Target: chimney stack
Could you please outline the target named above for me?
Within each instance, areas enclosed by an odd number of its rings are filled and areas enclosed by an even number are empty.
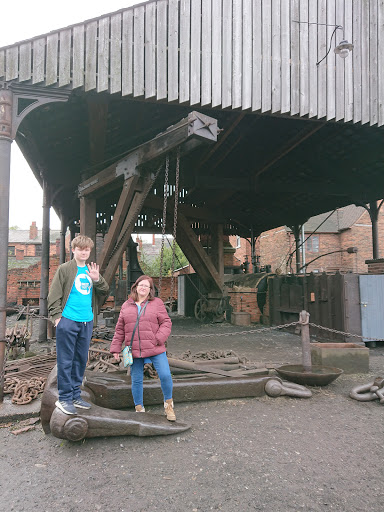
[[[30,240],[34,240],[37,239],[38,235],[38,230],[36,225],[36,221],[33,221],[30,227],[30,231],[29,236]]]

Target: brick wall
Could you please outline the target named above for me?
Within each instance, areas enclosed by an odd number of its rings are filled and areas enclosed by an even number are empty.
[[[31,299],[32,299],[34,303],[38,302],[40,294],[40,287],[39,283],[41,278],[41,263],[39,263],[23,268],[12,269],[8,271],[7,286],[7,303],[21,305]],[[59,258],[55,256],[51,256],[50,260],[49,283],[50,284],[59,264]],[[36,281],[38,285],[37,287],[32,286],[28,286],[24,284],[20,286],[19,281],[27,281],[31,282]]]
[[[366,264],[368,265],[368,273],[371,274],[384,274],[384,259],[379,259],[373,260],[366,260]]]
[[[272,272],[276,272],[276,269],[281,269],[284,274],[286,272],[285,265],[286,258],[290,247],[290,238],[289,234],[284,226],[281,226],[262,233],[259,238],[260,264],[263,265],[271,265]]]
[[[163,301],[167,301],[170,297],[171,283],[171,277],[163,277],[162,280],[161,292],[160,297]],[[178,285],[177,276],[174,281],[174,291],[173,295],[177,300]],[[159,278],[157,277],[153,277],[153,280],[156,287],[159,288]]]
[[[230,303],[234,312],[239,312],[241,311],[250,313],[251,317],[251,322],[260,322],[261,313],[257,305],[257,297],[256,288],[237,287],[235,286],[229,291]]]

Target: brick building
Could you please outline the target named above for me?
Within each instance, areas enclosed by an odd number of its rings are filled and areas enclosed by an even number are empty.
[[[331,216],[329,212],[310,218],[305,224],[305,238],[311,235],[305,243],[305,256],[307,264],[319,256],[321,257],[307,266],[307,272],[330,272],[338,270],[342,272],[352,271],[358,273],[366,273],[368,269],[365,261],[372,258],[372,228],[369,214],[365,208],[352,205],[343,208],[337,209]],[[273,273],[277,270],[283,273],[295,272],[295,253],[290,260],[288,255],[295,250],[295,240],[292,231],[286,226],[281,226],[260,234],[259,245],[260,263],[265,264],[270,264]],[[380,208],[378,224],[379,238],[384,232],[384,211]],[[358,252],[354,254],[333,251],[344,251],[349,247],[356,247]],[[384,255],[384,243],[382,248],[379,247],[380,255]],[[324,255],[333,252],[333,254]]]
[[[8,254],[7,302],[7,303],[20,305],[33,304],[38,304],[40,292],[41,264],[42,238],[42,232],[37,228],[35,220],[28,230],[9,229]],[[50,230],[50,283],[59,264],[60,244],[60,231],[56,230]],[[66,243],[67,247],[67,251],[69,251],[69,238]]]

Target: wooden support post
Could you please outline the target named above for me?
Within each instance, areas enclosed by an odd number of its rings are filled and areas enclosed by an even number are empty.
[[[211,227],[211,255],[212,259],[220,278],[222,284],[223,283],[224,277],[224,260],[223,237],[223,224],[212,224]]]
[[[51,189],[46,180],[43,180],[43,214],[42,237],[42,247],[41,270],[40,288],[39,309],[40,318],[39,323],[39,329],[38,342],[47,342],[47,323],[48,311],[47,300],[49,285],[49,265],[50,257],[49,253],[50,249],[50,219],[51,197]]]
[[[109,250],[110,257],[108,259],[108,263],[103,274],[104,279],[106,280],[108,284],[111,284],[119,264],[132,233],[143,204],[154,183],[155,176],[151,175],[151,177],[145,179],[141,191],[136,191],[130,206],[128,213],[122,226],[117,241],[112,250]]]
[[[96,199],[91,197],[80,197],[80,234],[85,235],[89,237],[94,241],[95,245],[90,254],[89,262],[96,262]]]
[[[134,194],[138,183],[138,176],[134,176],[125,180],[123,187],[113,218],[112,222],[109,228],[104,241],[104,245],[100,255],[97,260],[99,264],[101,273],[102,273],[104,277],[104,272],[121,230]]]
[[[178,222],[176,240],[185,255],[201,279],[208,292],[213,292],[222,293],[222,284],[220,276],[211,260],[204,250],[198,238],[191,227],[189,222],[183,214],[179,214],[178,218]]]

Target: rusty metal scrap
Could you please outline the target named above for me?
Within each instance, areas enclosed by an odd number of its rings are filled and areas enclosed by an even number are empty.
[[[29,403],[39,395],[44,389],[46,380],[56,363],[56,354],[45,356],[38,356],[7,362],[5,367],[4,390],[5,394],[13,394],[12,403],[22,405]]]
[[[28,380],[21,380],[16,377],[11,378],[7,378],[4,385],[4,393],[7,394],[13,393],[12,403],[20,405],[24,405],[30,403],[34,399],[38,397],[39,393],[43,392],[47,377],[38,377],[32,378]]]

